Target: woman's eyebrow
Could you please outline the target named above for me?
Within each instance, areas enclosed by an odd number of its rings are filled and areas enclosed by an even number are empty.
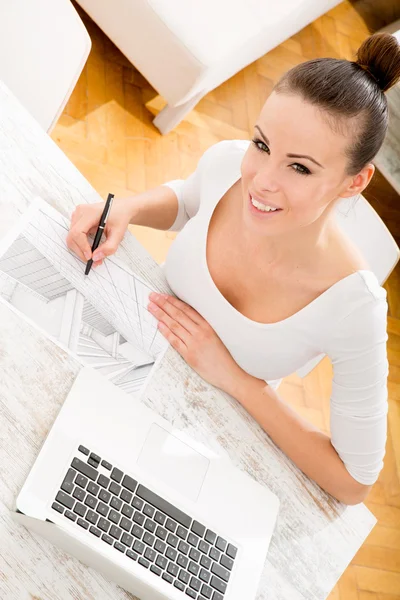
[[[293,158],[305,158],[310,160],[322,168],[325,168],[321,164],[311,157],[307,155],[287,154],[288,157]],[[265,142],[269,147],[270,143],[268,139],[262,131],[258,125],[255,125],[255,129],[259,129],[258,130],[261,136]]]

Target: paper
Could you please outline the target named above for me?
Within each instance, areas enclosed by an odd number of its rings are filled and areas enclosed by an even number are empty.
[[[66,239],[69,229],[69,221],[41,199],[36,198],[17,225],[0,246],[0,297],[30,322],[35,324],[51,339],[78,358],[81,363],[97,369],[102,375],[133,396],[139,395],[155,363],[165,352],[169,345],[157,328],[157,320],[147,311],[148,297],[152,290],[149,285],[115,257],[107,258],[101,266],[91,270],[88,276],[84,275],[85,264],[67,248]]]

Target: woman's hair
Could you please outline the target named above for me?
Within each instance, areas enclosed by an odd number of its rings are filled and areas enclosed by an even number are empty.
[[[321,109],[321,113],[328,121],[334,131],[351,132],[352,141],[346,149],[348,160],[347,175],[355,175],[373,159],[382,145],[388,125],[388,105],[384,92],[394,85],[400,78],[400,44],[394,36],[388,33],[376,33],[367,38],[358,49],[356,62],[332,58],[320,58],[304,62],[287,71],[276,84],[273,91],[278,93],[299,94],[307,101]]]

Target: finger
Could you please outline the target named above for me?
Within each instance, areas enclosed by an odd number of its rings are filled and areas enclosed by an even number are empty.
[[[68,245],[69,249],[76,255],[84,262],[88,262],[87,261],[79,247],[75,242],[71,241]]]
[[[166,324],[169,330],[187,344],[192,336],[192,333],[176,320],[172,318],[161,308],[153,303],[150,303],[148,308],[151,313],[160,321]]]
[[[183,302],[169,295],[164,295],[162,294],[155,298],[151,297],[150,300],[156,303],[160,306],[173,318],[180,322],[193,334],[198,330],[198,326],[201,325],[204,320],[196,311]]]
[[[115,253],[123,236],[124,232],[122,229],[113,228],[106,232],[107,237],[106,241],[100,244],[93,254],[93,257],[96,261],[104,259],[107,256],[109,256]]]
[[[168,326],[161,322],[158,325],[159,330],[175,350],[176,350],[184,359],[188,349],[185,343],[168,328]]]
[[[67,245],[72,249],[73,244],[79,248],[78,255],[83,256],[83,260],[89,260],[92,256],[91,248],[88,241],[86,233],[79,229],[79,222],[75,227],[71,229],[67,237]]]
[[[168,327],[171,321],[175,322],[185,329],[188,334],[192,335],[196,335],[199,327],[184,313],[175,307],[170,302],[165,301],[162,306],[150,301],[148,306],[149,310],[157,319],[162,320],[167,323]]]

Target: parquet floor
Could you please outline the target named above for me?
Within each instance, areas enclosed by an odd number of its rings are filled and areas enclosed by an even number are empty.
[[[331,56],[351,59],[361,42],[372,32],[400,17],[399,0],[347,0],[208,94],[181,124],[167,136],[161,136],[152,124],[152,116],[164,105],[156,92],[86,15],[78,8],[92,39],[93,47],[87,63],[74,91],[51,136],[104,199],[109,191],[122,196],[129,196],[172,179],[187,177],[195,167],[200,156],[211,144],[223,139],[248,139],[259,110],[277,78],[291,66],[315,57]],[[384,468],[365,504],[378,519],[378,523],[329,596],[330,600],[400,600],[400,264],[386,283],[390,310],[388,352],[390,361],[388,435]],[[286,377],[280,389],[280,394],[303,415],[329,434],[329,401],[332,371],[330,361],[326,359],[303,380],[295,376]],[[400,244],[400,198],[377,172],[365,195],[382,217]],[[134,233],[157,261],[162,262],[175,234],[132,227]]]

